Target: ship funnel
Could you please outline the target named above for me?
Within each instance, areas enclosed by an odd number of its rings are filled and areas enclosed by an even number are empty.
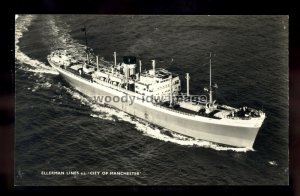
[[[116,52],[114,52],[114,66],[115,68],[117,63],[116,60],[117,62],[116,57]]]
[[[125,56],[123,57],[124,69],[126,66],[126,70],[127,69],[129,73],[127,74],[130,76],[134,76],[136,73],[136,57],[132,56]]]
[[[190,78],[189,73],[186,73],[187,89],[187,96],[190,96],[189,89],[189,82]]]

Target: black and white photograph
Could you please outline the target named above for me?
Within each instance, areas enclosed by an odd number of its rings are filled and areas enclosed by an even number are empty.
[[[236,185],[289,185],[289,15],[95,15],[73,14],[15,14],[15,145],[14,186],[111,186]]]

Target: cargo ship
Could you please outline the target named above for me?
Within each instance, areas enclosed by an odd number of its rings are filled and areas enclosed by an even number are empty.
[[[51,52],[47,57],[49,63],[53,68],[59,72],[62,77],[76,89],[100,104],[107,104],[115,108],[153,124],[166,129],[192,138],[204,140],[230,146],[252,148],[259,130],[263,123],[266,116],[263,111],[244,106],[239,108],[218,104],[213,98],[213,93],[217,85],[212,85],[211,74],[211,54],[209,62],[210,76],[209,85],[206,89],[208,95],[192,95],[189,91],[189,86],[190,74],[186,73],[186,92],[182,92],[181,87],[181,81],[179,75],[162,68],[157,68],[155,60],[152,60],[152,69],[142,71],[142,61],[133,56],[123,56],[123,62],[117,63],[117,55],[114,51],[114,58],[111,62],[105,61],[94,54],[91,49],[86,44],[85,55],[79,56],[72,51],[60,49]]]

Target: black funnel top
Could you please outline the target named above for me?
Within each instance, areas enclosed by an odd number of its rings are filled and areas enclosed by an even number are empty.
[[[124,56],[123,58],[123,62],[126,64],[136,64],[136,57],[132,56]]]

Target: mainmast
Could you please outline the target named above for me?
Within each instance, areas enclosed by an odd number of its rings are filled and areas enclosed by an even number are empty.
[[[88,47],[87,39],[86,28],[85,24],[84,23],[84,27],[85,37],[86,47]]]
[[[86,48],[87,60],[89,64],[89,53],[88,46],[87,37],[86,26],[84,23],[84,26],[81,30],[85,32],[85,42]]]
[[[212,94],[213,90],[212,92],[212,87],[211,74],[212,76],[211,71],[211,51],[210,54],[210,79],[209,94],[209,104],[212,105],[212,98],[213,100]]]

